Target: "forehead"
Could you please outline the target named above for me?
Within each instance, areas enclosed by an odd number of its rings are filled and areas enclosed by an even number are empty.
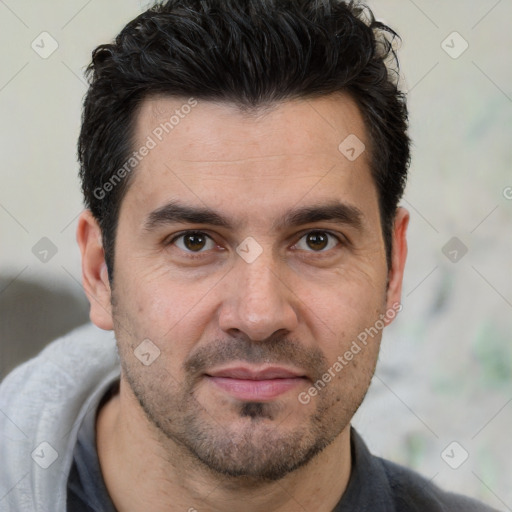
[[[296,203],[307,195],[315,202],[333,199],[377,199],[369,168],[369,152],[364,150],[357,159],[347,158],[345,141],[358,152],[369,145],[363,121],[356,104],[346,95],[334,95],[314,99],[287,101],[257,111],[247,112],[232,104],[182,98],[154,97],[145,100],[138,111],[135,124],[134,148],[137,153],[145,153],[137,165],[122,207],[130,206],[142,212],[157,208],[172,200],[185,198],[190,203],[203,206],[230,208],[238,215],[253,215],[263,201],[270,211],[284,202]],[[151,149],[141,151],[145,146]]]
[[[136,116],[135,135],[138,143],[143,143],[146,136],[150,135],[158,145],[180,147],[180,157],[193,161],[240,160],[281,155],[285,152],[292,156],[307,153],[325,153],[327,146],[339,158],[338,145],[350,134],[356,135],[361,139],[366,139],[366,131],[358,108],[353,100],[346,94],[338,94],[311,99],[302,99],[286,101],[252,109],[242,109],[233,103],[158,96],[147,98],[142,104]],[[207,144],[198,151],[197,141]]]

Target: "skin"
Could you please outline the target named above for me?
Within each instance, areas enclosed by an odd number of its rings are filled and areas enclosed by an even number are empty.
[[[400,207],[394,220],[392,266],[387,268],[376,189],[369,170],[369,149],[353,162],[340,153],[337,146],[352,133],[370,147],[360,113],[349,96],[335,95],[315,99],[287,101],[256,113],[244,113],[229,103],[200,102],[138,165],[121,206],[115,250],[113,287],[109,283],[98,224],[88,210],[80,216],[77,238],[82,254],[83,284],[91,304],[91,320],[101,328],[115,331],[122,365],[120,391],[99,412],[97,426],[99,460],[107,487],[118,511],[159,510],[229,511],[243,500],[245,511],[331,511],[343,495],[351,472],[350,421],[368,389],[378,356],[381,331],[305,405],[298,400],[350,347],[356,337],[400,301],[409,213]],[[292,369],[301,376],[291,380],[290,388],[273,397],[247,400],[222,387],[208,375],[228,365],[260,370],[276,365]],[[212,210],[233,222],[230,228],[200,223],[160,223],[152,230],[145,229],[149,215],[171,201]],[[287,210],[338,202],[359,209],[360,225],[330,219],[279,227],[274,224]],[[141,146],[152,131],[185,103],[187,99],[158,97],[145,100],[137,115],[135,147]],[[256,240],[263,252],[250,264],[235,251],[248,236]],[[148,338],[161,353],[150,365],[143,365],[133,351]],[[175,238],[187,230],[197,230],[209,236],[197,239]]]

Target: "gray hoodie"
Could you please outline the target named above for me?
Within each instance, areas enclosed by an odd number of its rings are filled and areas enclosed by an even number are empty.
[[[90,404],[99,399],[113,381],[119,378],[120,368],[113,332],[102,331],[90,323],[78,328],[46,347],[38,357],[23,364],[6,377],[0,386],[0,512],[66,512],[67,483],[79,428]]]

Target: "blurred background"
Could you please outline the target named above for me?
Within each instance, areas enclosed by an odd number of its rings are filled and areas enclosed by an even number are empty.
[[[512,64],[510,59],[512,6],[511,0],[450,1],[432,0],[381,0],[367,2],[377,17],[399,32],[403,40],[399,51],[403,89],[408,92],[413,153],[409,184],[402,204],[411,212],[408,265],[405,276],[402,313],[385,332],[380,362],[371,389],[354,422],[374,453],[414,468],[440,486],[480,498],[500,510],[512,510],[512,188]],[[17,364],[37,353],[47,342],[88,320],[88,305],[81,287],[79,252],[75,240],[76,219],[83,209],[77,172],[76,145],[86,84],[82,74],[94,47],[113,38],[127,22],[150,4],[134,0],[0,0],[0,327],[0,379]]]

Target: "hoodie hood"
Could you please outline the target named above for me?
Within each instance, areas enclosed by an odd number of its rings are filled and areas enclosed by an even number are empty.
[[[0,510],[12,512],[66,512],[67,482],[79,429],[84,417],[101,398],[108,388],[120,375],[120,366],[114,333],[103,331],[89,323],[74,330],[48,345],[39,355],[23,364],[11,372],[0,385]]]

